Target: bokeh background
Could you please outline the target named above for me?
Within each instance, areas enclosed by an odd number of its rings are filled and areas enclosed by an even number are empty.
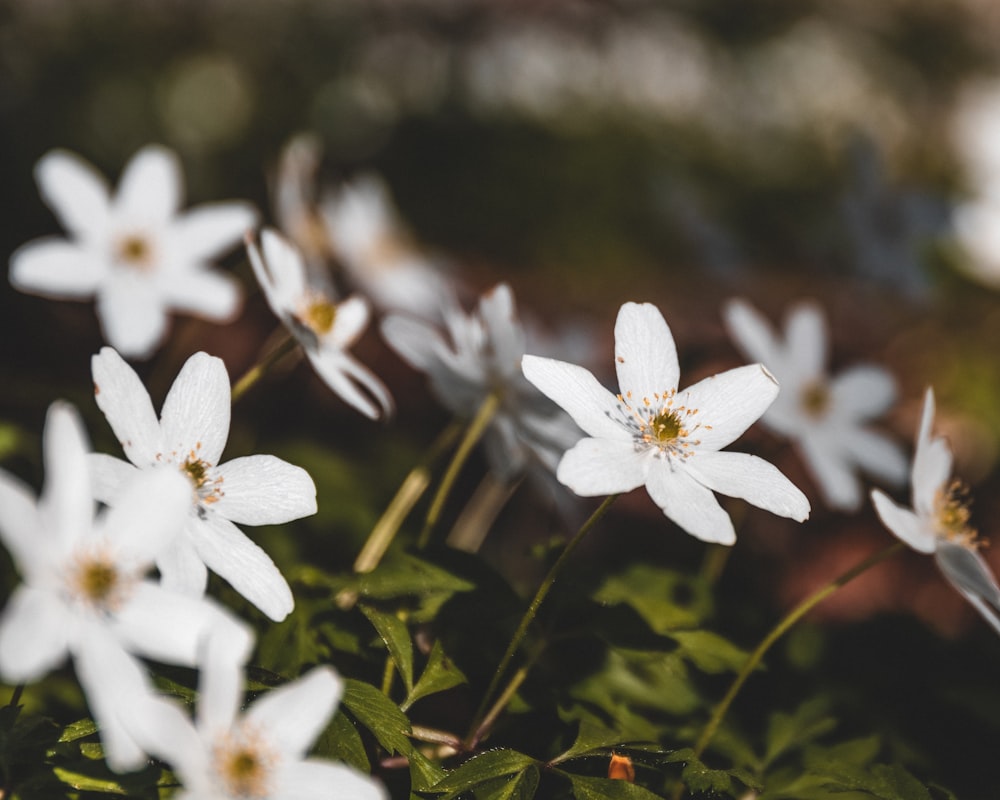
[[[512,284],[524,314],[550,335],[580,331],[593,365],[610,366],[612,321],[621,301],[657,303],[675,332],[687,381],[740,363],[722,327],[719,308],[728,297],[744,296],[776,321],[796,298],[815,297],[830,316],[833,368],[868,359],[885,364],[899,380],[900,402],[883,424],[908,446],[913,439],[925,385],[937,391],[940,421],[975,498],[973,520],[986,537],[1000,533],[1000,254],[987,223],[1000,187],[1000,8],[988,0],[766,0],[580,1],[324,0],[4,0],[0,5],[0,259],[35,236],[59,232],[34,185],[31,167],[51,147],[79,152],[114,181],[128,157],[149,141],[167,144],[182,156],[189,202],[249,198],[273,222],[271,191],[281,150],[296,133],[312,132],[324,145],[320,180],[330,185],[364,171],[383,175],[416,241],[450,267],[470,297],[504,279]],[[747,689],[759,708],[772,707],[789,688],[818,680],[841,695],[848,728],[903,731],[939,780],[965,797],[984,797],[1000,733],[1000,641],[936,574],[932,561],[910,553],[873,572],[823,606],[776,657],[773,673]],[[339,454],[323,456],[328,485],[351,491],[354,503],[326,515],[348,532],[330,547],[346,566],[384,500],[445,419],[419,377],[404,367],[371,330],[358,351],[394,391],[401,413],[389,427],[360,422],[303,368],[286,376],[291,388],[249,398],[233,439],[294,449],[307,437]],[[102,344],[92,306],[20,295],[0,282],[0,422],[4,465],[39,485],[38,436],[47,403],[66,396],[82,407],[98,445],[113,446],[90,399],[89,358]],[[868,508],[854,517],[827,511],[816,501],[812,522],[802,527],[750,513],[719,583],[721,626],[749,646],[787,606],[889,540]],[[227,327],[176,317],[170,342],[143,371],[157,403],[185,357],[201,348],[222,356],[235,376],[257,360],[275,327],[241,253],[224,262],[246,280],[249,296],[243,317]],[[669,531],[644,495],[622,502],[623,523],[591,545],[591,556],[626,553],[698,567],[701,545]],[[532,584],[524,553],[535,540],[530,504],[505,511],[522,534],[516,547],[489,539],[483,553],[525,586]],[[815,490],[787,445],[754,431],[744,446],[772,459],[815,499]]]

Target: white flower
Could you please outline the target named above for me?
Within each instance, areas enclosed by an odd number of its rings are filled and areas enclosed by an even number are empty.
[[[884,413],[895,401],[895,383],[887,370],[875,365],[856,365],[833,377],[826,374],[827,338],[823,315],[815,305],[802,302],[791,309],[785,323],[784,340],[776,334],[766,319],[745,301],[733,300],[726,304],[723,316],[736,346],[749,359],[763,363],[778,380],[781,390],[775,402],[764,412],[762,423],[794,441],[828,506],[847,512],[859,508],[863,498],[863,487],[855,470],[860,469],[892,485],[899,485],[905,480],[907,461],[900,447],[886,436],[868,427],[868,422]]]
[[[468,314],[453,306],[445,316],[447,336],[429,323],[401,315],[390,315],[382,322],[382,333],[388,343],[411,366],[428,374],[434,393],[447,408],[460,417],[472,418],[491,392],[499,396],[500,406],[487,431],[485,443],[492,468],[505,480],[521,472],[534,460],[552,469],[563,452],[580,438],[580,433],[565,416],[524,380],[519,367],[525,346],[525,335],[517,316],[511,289],[505,284],[500,284],[481,298],[476,313]]]
[[[375,175],[363,175],[324,198],[321,209],[333,251],[345,268],[351,281],[381,309],[409,314],[422,319],[438,321],[453,299],[452,287],[438,268],[419,252],[403,230],[392,206],[386,185]]]
[[[0,619],[0,675],[9,683],[37,680],[70,655],[101,734],[109,765],[117,770],[136,769],[146,758],[130,733],[141,703],[150,691],[144,670],[128,653],[192,667],[198,665],[212,636],[230,655],[233,666],[248,657],[253,637],[247,628],[211,602],[180,596],[144,579],[157,553],[179,534],[188,513],[190,487],[174,472],[140,475],[122,489],[118,505],[95,519],[86,438],[74,409],[64,404],[54,404],[49,411],[44,434],[46,488],[37,504],[28,488],[0,470],[0,534],[25,580],[8,602]]]
[[[271,455],[255,455],[218,463],[228,437],[230,418],[230,385],[224,362],[203,352],[190,356],[167,394],[159,421],[147,392],[136,373],[112,348],[106,347],[91,360],[97,401],[131,464],[108,455],[92,455],[96,498],[114,507],[122,486],[138,470],[177,470],[189,480],[188,518],[181,534],[155,559],[163,584],[174,590],[198,596],[204,593],[208,567],[227,581],[231,586],[273,620],[282,620],[295,607],[291,592],[281,573],[263,550],[244,535],[234,523],[256,525],[284,523],[316,512],[316,486],[304,470]]]
[[[230,320],[240,307],[242,292],[234,277],[209,269],[209,260],[232,247],[255,222],[256,212],[244,203],[226,203],[201,206],[179,215],[183,179],[174,153],[152,145],[138,152],[125,168],[116,194],[112,197],[105,181],[83,159],[63,151],[51,151],[40,160],[34,173],[42,195],[72,238],[49,237],[26,243],[11,258],[10,281],[18,290],[63,299],[94,298],[105,338],[125,356],[147,358],[165,337],[168,311],[186,311],[218,321]]]
[[[736,540],[732,522],[712,492],[740,498],[767,510],[802,522],[811,510],[807,499],[774,465],[749,454],[718,452],[741,435],[774,400],[779,388],[772,375],[759,364],[741,367],[703,380],[678,392],[679,366],[672,334],[655,305],[627,303],[620,308],[615,327],[615,362],[621,393],[616,396],[604,388],[588,370],[572,364],[528,355],[522,360],[525,377],[567,411],[577,424],[590,435],[566,453],[558,465],[557,478],[580,496],[597,496],[626,492],[643,485],[664,514],[689,533],[702,540],[730,545]]]
[[[261,237],[263,253],[248,239],[247,248],[250,261],[270,307],[300,343],[314,368],[327,385],[346,402],[372,419],[391,414],[393,409],[391,396],[379,379],[346,351],[360,336],[367,324],[369,314],[367,305],[360,297],[354,296],[338,304],[331,287],[322,283],[319,275],[310,274],[299,252],[276,232],[264,230]]]
[[[922,553],[933,553],[938,566],[946,578],[977,610],[996,631],[1000,633],[1000,588],[986,563],[977,551],[980,542],[975,531],[969,524],[969,515],[962,484],[951,480],[952,454],[946,440],[931,435],[935,406],[932,388],[927,389],[911,475],[912,510],[899,506],[881,491],[872,489],[871,496],[877,512],[883,523],[891,532],[912,548]]]
[[[196,726],[177,707],[163,703],[150,707],[141,739],[147,748],[173,767],[185,789],[178,797],[188,800],[314,800],[344,798],[352,800],[382,800],[388,796],[377,782],[347,766],[316,758],[306,758],[309,748],[329,721],[343,693],[343,682],[331,668],[321,665],[294,682],[272,690],[252,703],[243,714],[238,713],[242,695],[242,671],[228,667],[202,670]]]

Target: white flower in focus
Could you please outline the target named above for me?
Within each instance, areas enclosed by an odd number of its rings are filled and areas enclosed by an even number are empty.
[[[736,534],[731,520],[712,492],[740,498],[773,513],[800,521],[807,518],[811,507],[805,496],[772,464],[749,454],[720,452],[758,419],[779,392],[773,376],[759,364],[737,368],[703,380],[678,392],[679,366],[671,331],[655,305],[627,303],[620,308],[615,327],[615,362],[621,394],[613,395],[586,369],[569,363],[528,355],[522,360],[525,377],[561,406],[589,436],[567,452],[558,465],[557,478],[580,496],[598,496],[627,492],[643,485],[667,517],[693,536],[713,543],[734,544]]]
[[[490,394],[498,394],[500,406],[487,431],[484,442],[494,471],[504,480],[514,477],[535,460],[553,470],[560,456],[580,438],[580,433],[568,418],[526,382],[519,368],[525,347],[525,335],[517,316],[512,292],[507,284],[500,284],[481,298],[476,313],[468,314],[454,306],[445,316],[447,335],[429,323],[401,315],[391,315],[382,320],[382,333],[388,343],[411,366],[428,374],[434,394],[453,413],[462,418],[472,418]]]
[[[912,509],[900,507],[878,489],[872,490],[871,497],[880,519],[889,530],[913,549],[926,554],[933,553],[938,566],[946,578],[977,610],[996,631],[1000,634],[1000,588],[986,563],[976,550],[982,543],[969,523],[969,513],[962,484],[951,479],[952,453],[945,439],[931,437],[935,406],[932,388],[927,389],[911,473]]]
[[[240,285],[232,276],[210,269],[210,260],[234,246],[255,222],[256,212],[246,203],[223,203],[200,206],[180,215],[182,176],[175,154],[163,147],[148,146],[135,155],[124,170],[117,192],[112,196],[104,179],[79,157],[63,151],[51,151],[38,162],[35,172],[40,192],[72,238],[47,237],[25,244],[11,256],[10,281],[18,290],[61,299],[96,298],[97,312],[106,340],[127,357],[148,358],[165,337],[169,311],[184,311],[222,322],[231,319],[239,309],[242,296]]]
[[[827,336],[822,314],[814,304],[800,303],[791,309],[785,322],[784,339],[777,335],[765,318],[745,301],[732,300],[724,308],[724,319],[737,348],[749,359],[762,363],[777,379],[781,388],[776,401],[764,412],[762,423],[795,442],[827,505],[846,512],[860,508],[864,490],[856,471],[860,469],[893,486],[904,482],[908,465],[902,449],[885,435],[867,426],[869,422],[887,411],[896,400],[895,382],[887,370],[875,365],[856,365],[832,377],[826,374]]]
[[[50,407],[44,432],[45,490],[37,504],[30,491],[16,479],[0,470],[0,535],[25,580],[9,600],[0,619],[0,677],[9,684],[37,680],[70,656],[98,726],[109,765],[116,770],[136,769],[145,762],[145,755],[130,733],[137,721],[138,707],[151,692],[144,670],[129,653],[194,668],[202,659],[207,640],[214,638],[232,666],[248,658],[253,636],[243,624],[209,601],[180,596],[144,579],[156,556],[180,531],[188,514],[190,488],[176,473],[164,471],[138,476],[121,490],[118,505],[95,518],[86,438],[73,407],[58,403]]]
[[[261,237],[262,252],[252,241],[247,241],[247,251],[256,276],[273,311],[300,343],[313,367],[328,386],[346,402],[370,418],[375,419],[392,413],[393,407],[391,396],[378,378],[346,351],[360,336],[367,325],[369,313],[367,304],[356,295],[337,304],[331,286],[320,283],[319,276],[310,274],[299,252],[274,231],[264,230]]]
[[[382,787],[373,779],[349,767],[326,760],[307,757],[308,750],[330,720],[343,693],[343,682],[330,667],[317,667],[294,682],[272,690],[250,704],[244,713],[239,713],[242,696],[242,671],[228,667],[202,670],[196,725],[178,707],[162,703],[149,707],[141,740],[151,753],[170,764],[185,788],[178,797],[189,800],[288,800],[349,798],[353,800],[384,800],[388,796]]]
[[[271,455],[254,455],[219,464],[230,426],[230,383],[223,361],[202,352],[189,357],[166,396],[159,421],[148,393],[134,370],[112,348],[106,347],[91,360],[96,399],[131,464],[108,455],[94,453],[95,497],[113,507],[117,504],[122,487],[137,470],[171,470],[188,478],[189,497],[187,519],[180,535],[155,558],[164,586],[197,597],[205,592],[208,567],[273,620],[281,621],[294,607],[291,590],[272,560],[233,523],[255,525],[280,524],[317,512],[315,485],[306,471]]]
[[[346,270],[350,280],[382,310],[408,314],[426,320],[439,321],[453,300],[453,289],[440,270],[420,253],[404,232],[392,206],[386,185],[374,175],[364,175],[344,185],[324,199],[321,210],[333,251]]]

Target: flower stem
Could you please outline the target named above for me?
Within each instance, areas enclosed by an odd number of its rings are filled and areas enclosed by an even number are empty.
[[[15,707],[19,705],[21,697],[25,688],[25,684],[21,683],[14,686],[8,706]]]
[[[465,745],[466,750],[473,750],[488,732],[503,710],[513,697],[528,675],[532,662],[529,662],[518,669],[495,703],[483,717],[480,723],[474,727],[473,731]]]
[[[556,561],[552,566],[537,590],[527,610],[523,616],[496,670],[475,717],[474,731],[478,731],[481,726],[480,721],[491,698],[545,598],[555,582],[569,556],[594,526],[604,515],[619,495],[614,494],[607,497],[583,524],[573,538],[569,541]]]
[[[357,573],[369,572],[377,566],[407,516],[430,483],[430,467],[453,443],[461,431],[461,425],[456,421],[444,429],[431,445],[423,458],[408,474],[380,518],[376,523],[362,549],[355,560],[353,568]]]
[[[428,510],[417,544],[419,549],[423,549],[429,542],[431,534],[441,515],[444,505],[462,467],[476,444],[482,436],[499,407],[500,398],[495,392],[488,395],[469,424],[463,437],[451,460]]]
[[[699,758],[710,743],[726,713],[748,677],[758,665],[770,647],[800,619],[813,608],[839,589],[874,566],[894,555],[905,547],[902,542],[898,542],[872,555],[828,583],[802,601],[779,622],[763,639],[749,657],[722,700],[717,706],[695,745],[693,753],[695,758]],[[683,786],[681,792],[675,793],[675,798],[680,796]]]
[[[297,345],[297,340],[289,333],[285,338],[256,364],[247,371],[233,386],[231,393],[233,403],[237,402],[255,384],[282,358],[293,350]]]

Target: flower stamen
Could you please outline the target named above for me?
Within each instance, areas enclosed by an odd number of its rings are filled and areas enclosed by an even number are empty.
[[[813,418],[822,417],[829,409],[831,402],[831,396],[829,388],[824,382],[817,380],[805,385],[802,389],[800,395],[801,406],[807,415]]]
[[[271,796],[273,775],[278,759],[277,754],[255,727],[244,725],[240,730],[222,739],[213,749],[215,769],[228,797],[254,800]]]
[[[117,260],[125,265],[143,270],[149,269],[153,262],[153,249],[147,238],[139,234],[131,234],[121,238],[117,243],[116,250]]]
[[[118,610],[127,598],[132,581],[121,570],[110,553],[102,549],[94,552],[79,553],[70,567],[68,581],[70,595],[85,606],[95,611],[108,613]]]
[[[956,480],[937,491],[934,501],[933,519],[935,524],[935,531],[939,537],[971,549],[977,549],[985,543],[978,535],[977,531],[969,524],[971,514],[969,506],[971,502],[968,487],[960,481]]]

